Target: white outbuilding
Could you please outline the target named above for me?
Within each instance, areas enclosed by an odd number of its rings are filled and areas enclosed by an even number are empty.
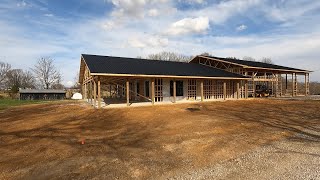
[[[78,93],[77,93],[73,94],[73,96],[71,98],[71,99],[76,100],[81,100],[82,98],[82,94]]]

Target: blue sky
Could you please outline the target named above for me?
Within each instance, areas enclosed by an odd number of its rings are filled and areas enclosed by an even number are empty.
[[[311,80],[320,81],[320,1],[312,0],[186,0],[58,0],[0,0],[0,60],[10,63],[15,67],[26,69],[33,66],[40,57],[52,57],[63,74],[64,85],[72,85],[79,68],[80,54],[84,53],[131,57],[142,56],[163,51],[171,51],[187,55],[196,55],[206,51],[216,56],[241,58],[249,56],[259,59],[263,57],[268,57],[278,64],[316,71],[311,76]]]

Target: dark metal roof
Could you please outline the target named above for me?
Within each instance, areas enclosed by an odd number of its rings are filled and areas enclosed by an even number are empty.
[[[280,70],[298,71],[308,72],[308,70],[305,70],[299,69],[283,66],[272,64],[265,63],[261,62],[253,61],[242,60],[229,58],[225,58],[210,56],[201,56],[204,57],[213,58],[219,60],[227,62],[239,64],[240,65],[253,67],[260,68],[266,68]]]
[[[82,56],[89,69],[91,73],[110,74],[119,74],[142,75],[154,75],[177,76],[185,76],[208,77],[214,77],[237,78],[247,78],[244,76],[224,71],[219,69],[213,68],[198,64],[190,63],[178,62],[151,60],[136,58],[115,57],[109,56],[105,56],[91,55],[83,54]]]
[[[21,89],[20,88],[19,93],[38,94],[36,93],[41,94],[63,94],[67,92],[65,90],[61,90],[47,89]]]

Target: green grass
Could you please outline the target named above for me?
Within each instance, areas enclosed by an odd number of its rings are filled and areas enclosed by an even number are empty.
[[[0,110],[6,109],[11,107],[24,105],[35,104],[47,103],[50,101],[38,101],[22,100],[23,101],[12,99],[0,99]]]

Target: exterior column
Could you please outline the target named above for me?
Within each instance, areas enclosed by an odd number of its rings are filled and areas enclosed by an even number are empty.
[[[94,93],[93,91],[94,99],[94,107],[96,107],[96,103],[97,99],[96,94],[97,90],[96,83],[94,80]]]
[[[311,76],[307,73],[305,73],[305,96],[308,96],[309,94],[309,76]]]
[[[279,87],[279,76],[280,75],[276,74],[276,80],[275,87],[276,85],[275,90],[275,94],[274,92],[276,99],[278,97]]]
[[[253,94],[253,98],[257,97],[256,96],[256,90],[254,78],[255,74],[254,76],[254,71],[252,74],[252,84]]]
[[[87,84],[85,82],[84,86],[83,99],[85,99],[86,101],[87,97]]]
[[[101,106],[101,87],[100,76],[98,79],[98,107],[100,110]]]
[[[203,80],[201,80],[200,85],[201,99],[201,101],[204,101],[204,93]]]
[[[297,75],[295,72],[295,96],[298,96],[298,82]]]
[[[173,83],[173,101],[175,104],[176,100],[176,80],[174,80]]]
[[[240,97],[240,84],[241,83],[237,82],[237,99],[241,98]]]
[[[155,79],[152,79],[151,84],[151,92],[152,106],[155,102]]]
[[[292,73],[292,97],[294,97],[294,84],[295,86],[294,77],[294,73]]]
[[[248,100],[248,80],[245,80],[245,96],[244,94],[246,100],[247,98]]]
[[[129,101],[130,98],[129,87],[130,89],[129,85],[129,81],[127,78],[126,83],[126,92],[127,106],[131,105],[130,104],[130,99]]]
[[[226,87],[226,81],[224,81],[223,84],[223,99],[226,100],[226,96],[227,92]]]

